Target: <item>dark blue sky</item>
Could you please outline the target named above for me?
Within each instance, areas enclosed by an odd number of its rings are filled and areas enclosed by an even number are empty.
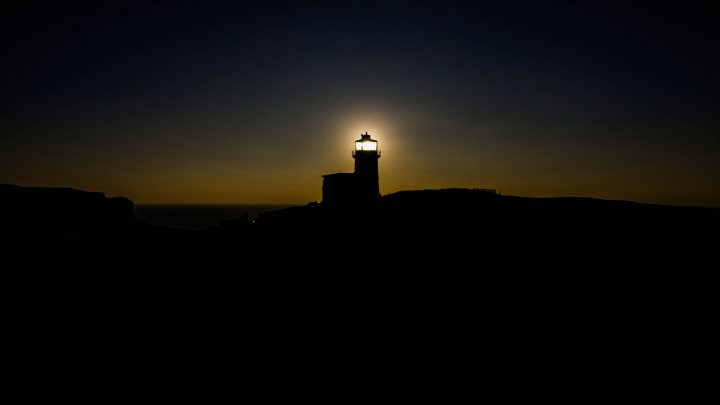
[[[234,202],[239,203],[302,202],[319,199],[321,174],[351,170],[350,148],[360,132],[368,131],[381,141],[381,192],[412,188],[489,187],[520,195],[580,195],[682,204],[720,205],[720,148],[717,9],[695,2],[532,2],[528,1],[448,2],[308,2],[140,2],[93,2],[14,3],[4,11],[1,28],[5,62],[2,66],[0,181],[25,185],[69,186],[128,196],[138,202]]]

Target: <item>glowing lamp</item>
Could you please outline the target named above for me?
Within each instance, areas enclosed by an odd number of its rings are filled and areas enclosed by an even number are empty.
[[[370,135],[366,132],[365,134],[361,134],[361,139],[356,141],[355,142],[355,152],[377,152],[378,150],[377,144],[378,144],[377,140],[371,139]]]

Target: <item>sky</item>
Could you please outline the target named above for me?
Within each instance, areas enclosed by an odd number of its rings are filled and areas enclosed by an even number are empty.
[[[3,6],[0,28],[3,56],[0,68],[0,183],[70,187],[127,197],[138,203],[303,203],[321,200],[322,174],[353,171],[352,142],[366,131],[379,141],[381,194],[402,190],[456,187],[497,189],[504,194],[527,196],[581,196],[683,205],[720,206],[720,13],[703,2],[513,1],[293,1],[210,1],[10,2]]]

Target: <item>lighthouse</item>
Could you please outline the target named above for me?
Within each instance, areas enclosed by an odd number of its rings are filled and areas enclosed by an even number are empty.
[[[361,138],[355,142],[355,149],[352,153],[355,163],[355,169],[354,173],[359,190],[358,191],[361,195],[363,199],[372,200],[376,199],[380,197],[379,188],[378,161],[380,157],[380,152],[378,149],[378,141],[371,139],[371,136],[367,133],[361,134]]]
[[[361,135],[360,139],[355,141],[355,147],[352,153],[355,163],[355,171],[351,173],[336,173],[323,176],[322,201],[323,205],[331,207],[346,207],[370,204],[381,197],[379,190],[378,161],[381,155],[378,146],[378,141],[373,139],[367,132]]]

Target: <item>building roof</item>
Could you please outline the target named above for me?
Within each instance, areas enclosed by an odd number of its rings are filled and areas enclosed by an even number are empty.
[[[334,174],[330,174],[322,175],[322,177],[343,177],[347,177],[354,176],[354,173],[332,173]]]

